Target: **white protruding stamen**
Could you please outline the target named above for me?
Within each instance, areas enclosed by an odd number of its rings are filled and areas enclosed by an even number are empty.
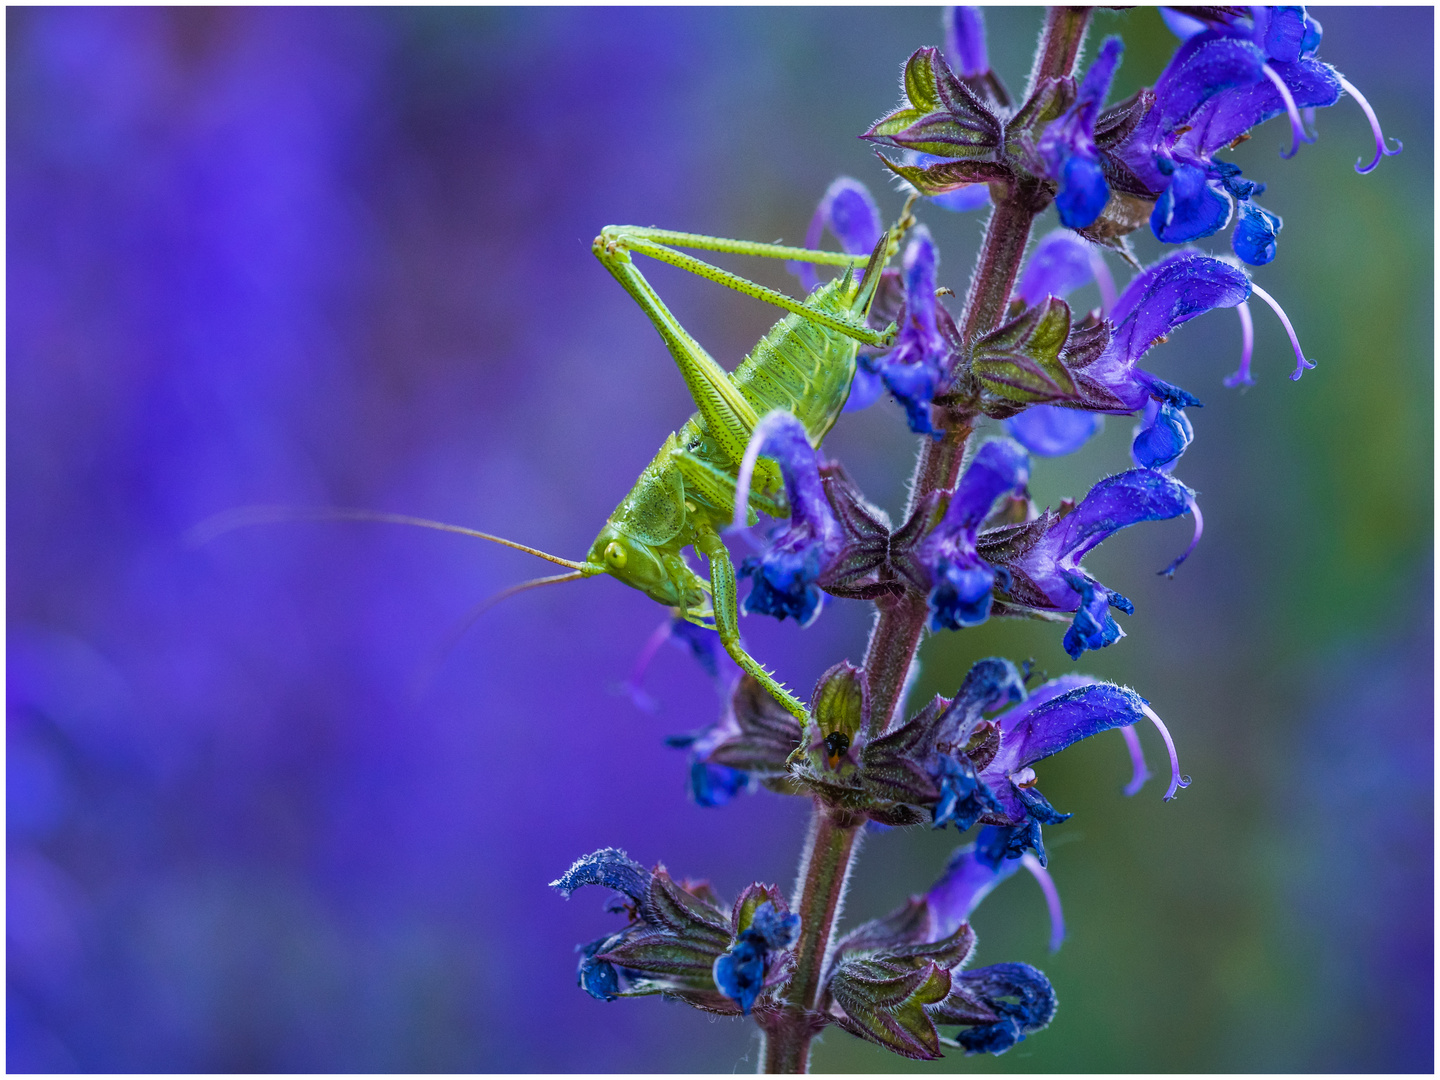
[[[1227,388],[1254,385],[1254,380],[1250,371],[1254,342],[1254,327],[1253,320],[1247,301],[1243,301],[1235,307],[1240,320],[1242,332],[1242,355],[1239,367],[1235,373],[1222,381]]]
[[[1397,144],[1394,150],[1387,149],[1385,139],[1377,117],[1367,100],[1355,86],[1342,76],[1338,79],[1342,89],[1356,100],[1367,117],[1376,141],[1376,155],[1367,166],[1361,167],[1361,159],[1357,159],[1355,169],[1358,173],[1367,174],[1377,167],[1382,156],[1392,156],[1401,152],[1403,144],[1398,138],[1393,140]]]
[[[1172,778],[1171,783],[1164,797],[1165,801],[1169,801],[1174,798],[1178,789],[1188,787],[1191,782],[1190,778],[1181,774],[1179,768],[1177,755],[1173,741],[1164,723],[1152,709],[1147,705],[1142,704],[1142,711],[1149,718],[1160,734],[1165,744],[1169,755],[1172,768]]]
[[[1052,878],[1033,853],[1026,851],[1021,858],[1021,864],[1033,875],[1044,894],[1051,921],[1050,952],[1057,952],[1063,942],[1065,927],[1059,894]]]
[[[1107,317],[1117,301],[1117,293],[1113,277],[1098,249],[1088,246],[1087,251],[1091,271],[1101,295],[1101,313]]]
[[[1312,141],[1305,130],[1294,98],[1290,90],[1281,77],[1267,64],[1262,65],[1262,71],[1277,89],[1281,96],[1291,123],[1292,131],[1292,145],[1288,153],[1281,151],[1281,157],[1288,159],[1297,154],[1300,141]]]
[[[1172,577],[1176,569],[1184,562],[1197,546],[1203,534],[1203,517],[1193,494],[1187,494],[1186,499],[1187,507],[1195,521],[1195,529],[1191,542],[1184,552],[1163,570],[1159,572],[1160,576]]]
[[[1132,760],[1133,774],[1132,779],[1123,790],[1124,795],[1131,797],[1138,793],[1151,775],[1148,769],[1138,735],[1133,724],[1119,729],[1126,742]]]
[[[1297,359],[1297,367],[1290,377],[1292,381],[1298,381],[1305,369],[1316,367],[1315,363],[1305,358],[1294,329],[1286,314],[1276,300],[1262,288],[1252,283],[1252,293],[1269,305],[1281,321],[1288,335]]]
[[[629,677],[622,686],[635,705],[643,711],[653,714],[658,711],[658,703],[642,689],[642,681],[647,670],[659,649],[671,635],[671,619],[667,618],[650,636],[638,654]]]

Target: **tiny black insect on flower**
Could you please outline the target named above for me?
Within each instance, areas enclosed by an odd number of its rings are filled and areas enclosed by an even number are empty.
[[[849,750],[851,743],[851,738],[847,733],[837,730],[826,735],[823,740],[823,745],[826,751],[826,760],[829,767],[833,770],[838,768],[841,759]]]

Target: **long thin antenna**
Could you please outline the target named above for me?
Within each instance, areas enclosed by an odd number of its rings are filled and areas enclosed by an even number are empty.
[[[186,531],[184,542],[188,547],[199,547],[232,530],[255,525],[297,521],[362,521],[406,525],[479,538],[530,554],[576,571],[583,571],[582,577],[600,571],[586,563],[568,560],[504,538],[464,527],[406,515],[348,508],[298,508],[278,506],[251,506],[222,511]],[[542,583],[555,580],[571,580],[572,574],[556,579],[536,579]]]
[[[534,579],[501,590],[474,606],[450,627],[445,636],[432,652],[416,679],[414,694],[416,701],[423,697],[433,682],[445,660],[463,636],[483,614],[493,606],[514,595],[538,587],[582,579],[593,575],[596,571],[592,567],[575,572]]]

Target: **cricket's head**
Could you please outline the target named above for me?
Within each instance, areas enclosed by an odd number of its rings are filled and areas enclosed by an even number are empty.
[[[705,598],[702,581],[688,565],[673,544],[655,545],[638,536],[623,523],[611,520],[599,534],[586,558],[587,564],[614,577],[664,605],[688,610],[703,605]]]

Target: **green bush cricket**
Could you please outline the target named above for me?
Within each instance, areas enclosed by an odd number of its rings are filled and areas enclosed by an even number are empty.
[[[736,495],[736,474],[759,419],[777,408],[800,419],[813,446],[818,446],[833,426],[848,397],[861,343],[883,347],[893,339],[895,327],[875,332],[865,324],[881,273],[912,221],[908,202],[900,221],[883,235],[868,257],[627,226],[608,226],[594,242],[593,252],[629,292],[655,326],[675,360],[699,411],[671,435],[602,528],[583,563],[573,563],[576,578],[605,572],[702,625],[711,617],[728,654],[804,724],[806,707],[740,647],[735,572],[719,532],[731,522]],[[653,257],[789,311],[730,375],[679,324],[632,262],[632,253]],[[865,269],[859,280],[849,271],[818,287],[802,302],[675,250],[679,247]],[[757,510],[776,516],[787,515],[778,468],[762,458],[749,498],[751,523]],[[690,545],[710,562],[708,583],[688,566],[680,551]]]
[[[412,525],[481,538],[566,566],[568,573],[530,580],[500,592],[471,613],[465,624],[493,603],[526,589],[607,574],[671,608],[690,622],[716,630],[727,653],[804,725],[808,720],[807,708],[740,646],[736,576],[720,532],[734,520],[738,470],[759,420],[779,409],[800,419],[812,446],[818,447],[833,426],[849,395],[861,344],[884,348],[894,340],[896,326],[873,330],[866,322],[883,270],[913,223],[911,196],[898,222],[883,234],[868,256],[629,226],[607,226],[594,241],[591,250],[644,310],[675,360],[699,411],[672,433],[606,522],[583,561],[568,560],[489,533],[410,516],[349,509],[300,510],[254,507],[221,514],[191,531],[191,541],[199,544],[240,525],[299,518],[363,520]],[[632,253],[652,257],[788,311],[732,373],[727,373],[682,327],[632,261]],[[680,248],[789,260],[845,268],[837,278],[819,285],[802,301],[687,255]],[[748,496],[748,525],[757,521],[757,510],[779,518],[789,514],[779,469],[772,460],[760,458]],[[681,553],[689,545],[709,560],[709,580],[697,575]]]

